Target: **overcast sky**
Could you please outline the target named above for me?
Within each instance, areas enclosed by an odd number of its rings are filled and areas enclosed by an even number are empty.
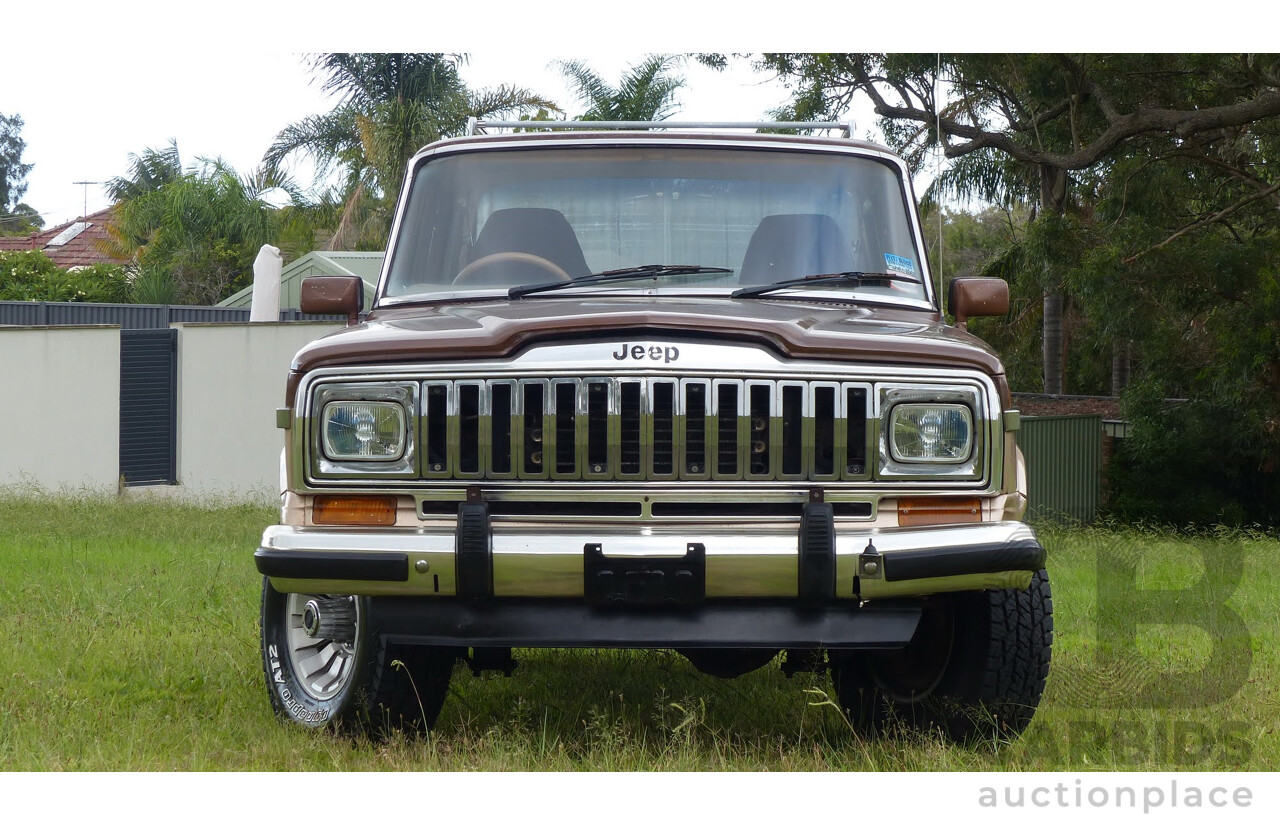
[[[157,75],[152,57],[134,52],[114,58],[107,78],[95,67],[70,62],[52,66],[40,85],[20,85],[0,92],[0,112],[23,116],[24,161],[33,164],[25,199],[52,226],[110,205],[100,184],[76,185],[76,180],[101,182],[126,173],[130,154],[176,141],[185,164],[199,157],[222,157],[243,174],[256,167],[276,134],[289,123],[331,109],[335,101],[322,95],[300,54],[285,52],[214,57],[198,52],[174,61],[167,71]],[[680,93],[680,120],[756,120],[787,100],[786,90],[741,63],[721,74],[691,62],[684,71],[689,84]],[[463,74],[472,89],[517,83],[557,102],[571,114],[581,110],[548,55],[471,52]],[[579,57],[614,83],[631,64],[643,58],[644,52],[561,54],[561,58]],[[308,167],[298,169],[305,184],[311,180]]]
[[[872,8],[840,0],[795,0],[768,4],[754,0],[648,0],[638,5],[600,0],[488,0],[449,5],[397,0],[278,2],[223,0],[216,4],[174,4],[165,0],[124,0],[90,7],[30,5],[3,13],[5,60],[0,76],[0,113],[23,117],[24,161],[33,164],[25,199],[52,226],[108,206],[100,182],[78,187],[76,180],[101,182],[126,173],[129,155],[176,140],[184,162],[219,155],[242,173],[253,170],[279,129],[304,117],[332,109],[302,61],[302,53],[353,50],[468,52],[464,76],[472,88],[515,83],[555,100],[573,114],[580,110],[552,60],[579,58],[612,82],[648,52],[747,52],[768,49],[914,51],[1058,47],[1073,50],[1142,49],[1152,36],[1151,12],[1104,0],[1081,0],[1071,8],[1078,18],[1106,21],[1104,26],[1051,29],[1036,18],[1049,12],[1009,0],[991,0],[963,12],[938,0]],[[676,120],[755,120],[789,99],[785,88],[739,61],[722,74],[690,62]],[[1249,48],[1249,40],[1272,36],[1270,26],[1221,35],[1232,14],[1197,20],[1189,43],[1204,48]],[[866,109],[852,113],[861,137],[872,137],[873,118]],[[1161,25],[1166,50],[1177,49],[1176,33]],[[1044,31],[1057,31],[1068,43],[1045,41]],[[1009,34],[1036,28],[1035,38]],[[298,173],[309,184],[308,169]]]

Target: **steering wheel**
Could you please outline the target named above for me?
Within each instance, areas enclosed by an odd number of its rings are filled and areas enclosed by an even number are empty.
[[[546,273],[551,280],[568,281],[572,279],[565,270],[552,261],[530,253],[520,252],[500,252],[481,257],[464,267],[454,279],[454,285],[462,285],[475,281],[484,282],[484,275],[504,275],[509,277],[499,277],[493,285],[503,285],[509,281],[512,286],[530,282],[525,278],[512,279],[509,272],[499,272],[498,268],[503,266],[520,268],[533,267]]]

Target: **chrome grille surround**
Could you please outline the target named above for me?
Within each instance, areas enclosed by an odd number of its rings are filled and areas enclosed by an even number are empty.
[[[487,490],[527,490],[533,487],[583,498],[589,489],[655,489],[676,481],[684,491],[787,490],[787,500],[798,485],[835,490],[908,483],[931,488],[998,489],[1002,428],[997,396],[990,378],[976,371],[787,360],[751,346],[676,341],[682,354],[678,363],[620,364],[612,354],[617,342],[539,346],[512,360],[396,366],[313,370],[299,388],[293,425],[293,483],[295,489],[401,488],[410,493],[448,487],[444,500],[480,482]],[[417,469],[392,475],[365,468],[319,468],[310,410],[331,384],[347,389],[362,385],[377,393],[389,386],[413,388]],[[958,399],[972,408],[975,429],[974,452],[963,465],[903,467],[885,459],[884,424],[895,400],[922,397]],[[666,347],[672,341],[643,341],[643,347]]]

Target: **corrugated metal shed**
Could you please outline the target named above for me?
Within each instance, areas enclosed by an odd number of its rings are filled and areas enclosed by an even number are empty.
[[[299,308],[301,282],[304,278],[316,275],[355,275],[365,281],[365,309],[371,307],[385,252],[353,252],[313,251],[284,267],[281,275],[280,308]],[[253,289],[251,285],[223,301],[218,306],[229,307],[250,307]]]
[[[1028,515],[1068,523],[1088,524],[1095,518],[1100,499],[1102,468],[1102,417],[1097,415],[1024,417],[1017,433],[1017,443],[1025,455],[1028,473]]]

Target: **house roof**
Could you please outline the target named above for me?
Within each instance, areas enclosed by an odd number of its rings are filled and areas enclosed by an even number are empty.
[[[66,269],[103,263],[122,264],[129,262],[108,255],[100,250],[101,242],[109,238],[106,226],[113,219],[110,208],[26,236],[0,236],[0,251],[14,251],[39,250],[52,259],[58,267]]]

